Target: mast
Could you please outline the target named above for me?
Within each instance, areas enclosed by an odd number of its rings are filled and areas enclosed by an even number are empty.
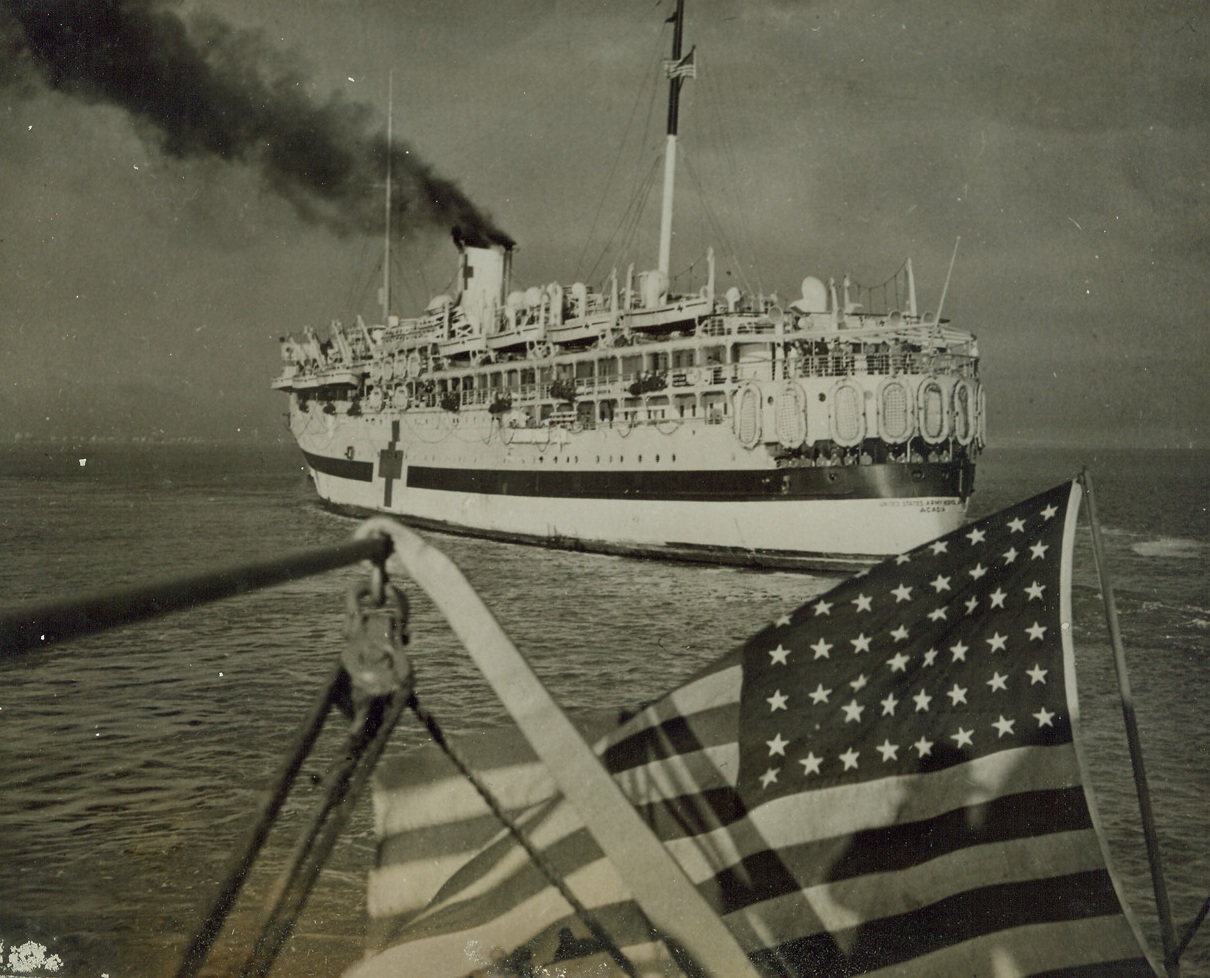
[[[383,326],[389,325],[391,293],[390,289],[391,253],[391,234],[393,129],[393,71],[389,71],[388,80],[388,105],[386,171],[384,238],[383,279],[382,294]]]
[[[682,57],[683,19],[684,0],[676,0],[676,9],[670,20],[674,25],[673,42],[671,60],[665,63],[665,72],[669,80],[669,95],[663,193],[658,267],[666,282],[669,271],[672,230],[673,196],[676,157],[676,141],[678,126],[680,86],[685,77],[695,77],[692,49],[688,57]]]

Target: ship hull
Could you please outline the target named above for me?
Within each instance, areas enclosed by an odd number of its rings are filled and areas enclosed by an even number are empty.
[[[974,465],[968,460],[896,462],[835,466],[779,466],[738,449],[729,426],[697,422],[638,427],[612,426],[510,430],[482,412],[478,418],[445,414],[353,417],[294,412],[291,423],[321,500],[346,513],[387,513],[415,526],[494,539],[595,552],[763,567],[832,570],[853,569],[913,547],[960,526],[973,485]]]

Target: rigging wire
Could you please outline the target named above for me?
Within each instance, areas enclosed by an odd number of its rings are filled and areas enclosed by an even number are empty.
[[[653,72],[641,72],[639,85],[628,117],[596,209],[582,248],[574,266],[575,276],[579,278],[587,253],[597,229],[610,189],[634,127],[634,121],[640,107],[644,101],[644,94],[650,86],[651,92],[646,96],[647,116],[638,138],[640,149],[649,129],[654,109],[656,90],[655,77]],[[663,24],[655,33],[655,49],[657,56],[663,41]],[[603,259],[603,254],[597,260],[589,277],[593,275]]]
[[[702,181],[687,154],[685,154],[685,164],[686,170],[698,194],[707,224],[718,242],[721,249],[734,265],[736,272],[747,292],[753,291],[751,284],[748,280],[734,240],[722,222],[717,212],[710,204]]]
[[[726,177],[721,182],[724,198],[735,215],[739,226],[740,239],[737,243],[729,235],[731,256],[741,280],[748,291],[753,291],[740,255],[741,248],[751,256],[751,266],[756,276],[757,292],[764,292],[759,260],[753,244],[755,239],[748,220],[748,211],[739,192],[744,182],[736,151],[736,140],[732,138],[732,128],[724,124],[724,118],[743,120],[747,118],[731,101],[726,101],[724,93],[738,90],[738,85],[722,85],[714,71],[704,71],[700,73],[702,98],[716,132],[715,138],[720,148]],[[717,65],[720,72],[726,71],[721,60]]]
[[[660,158],[657,154],[651,161],[641,185],[631,197],[628,206],[608,240],[598,260],[590,272],[589,278],[595,276],[600,266],[610,254],[623,255],[633,246],[647,201],[656,182],[656,178],[659,171]],[[620,238],[620,242],[615,249],[614,242]]]

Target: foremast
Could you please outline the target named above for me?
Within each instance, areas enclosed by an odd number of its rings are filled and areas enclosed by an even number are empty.
[[[676,0],[676,9],[670,20],[674,26],[671,59],[665,63],[665,72],[669,80],[669,98],[667,123],[663,194],[658,262],[658,268],[664,283],[669,282],[674,190],[679,114],[679,100],[681,84],[685,78],[695,77],[694,54],[692,48],[687,57],[682,54],[684,0]]]
[[[382,300],[382,321],[384,326],[390,323],[391,288],[391,251],[393,174],[392,169],[393,143],[393,71],[388,74],[388,109],[386,147],[386,180],[384,210],[384,246]]]

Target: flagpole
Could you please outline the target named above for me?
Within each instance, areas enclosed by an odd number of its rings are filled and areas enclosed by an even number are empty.
[[[658,269],[666,279],[670,272],[670,253],[672,233],[673,201],[673,192],[675,177],[680,88],[683,82],[683,78],[674,73],[675,67],[669,75],[669,97],[666,136],[665,164],[658,262]],[[674,26],[671,65],[677,66],[682,57],[683,15],[684,0],[676,0],[675,12],[670,19]]]
[[[1079,478],[1085,489],[1094,556],[1101,588],[1118,681],[1123,715],[1160,925],[1166,969],[1170,978],[1179,978],[1179,958],[1176,954],[1176,939],[1170,904],[1163,872],[1151,800],[1142,754],[1137,723],[1114,596],[1106,565],[1091,474],[1085,469]]]

